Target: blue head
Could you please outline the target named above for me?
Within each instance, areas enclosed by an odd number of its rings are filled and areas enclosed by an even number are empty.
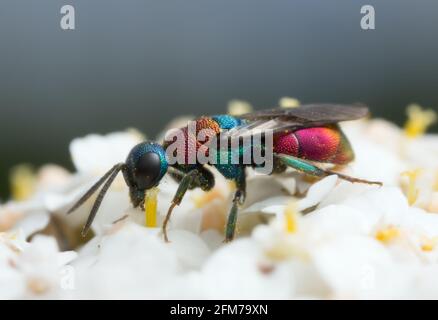
[[[136,207],[143,204],[146,190],[150,189],[156,186],[167,171],[168,167],[168,162],[166,158],[166,153],[162,146],[156,143],[150,142],[144,142],[135,146],[130,152],[127,158],[123,172],[125,180],[130,190],[130,195],[133,206]]]

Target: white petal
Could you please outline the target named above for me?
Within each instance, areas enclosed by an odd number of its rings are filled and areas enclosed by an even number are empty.
[[[5,265],[0,265],[0,299],[4,300],[9,299],[21,299],[24,295],[26,288],[26,284],[25,279],[18,271],[11,268]]]
[[[22,230],[24,238],[26,238],[32,234],[45,228],[49,222],[50,218],[48,212],[44,211],[40,211],[38,212],[30,212],[26,214],[24,218],[17,223],[14,227]]]
[[[375,241],[362,237],[340,237],[332,242],[319,246],[313,253],[313,257],[317,267],[324,279],[332,289],[332,293],[333,297],[344,298],[395,298],[403,296],[411,281],[410,274],[403,272],[403,269],[397,268],[384,248]]]
[[[128,154],[132,148],[142,140],[140,136],[132,132],[116,132],[104,135],[91,134],[82,138],[78,138],[73,140],[70,145],[70,151],[74,165],[79,172],[92,173],[100,173],[111,168],[114,164],[125,161]]]
[[[210,250],[204,241],[199,237],[193,233],[181,230],[175,230],[169,232],[169,238],[171,242],[166,245],[171,249],[178,258],[181,266],[185,269],[188,268],[199,268],[202,264],[208,257],[210,253]]]
[[[200,280],[204,289],[205,298],[226,299],[284,299],[292,296],[293,288],[293,278],[289,268],[279,264],[272,272],[266,274],[261,271],[259,253],[256,246],[250,240],[237,240],[217,251],[205,265]]]
[[[241,210],[240,214],[249,213],[259,213],[276,214],[278,215],[283,214],[285,208],[288,202],[290,202],[292,198],[287,196],[281,196],[269,198],[259,202],[257,202],[244,209]]]
[[[337,175],[331,175],[319,181],[310,187],[307,193],[306,197],[298,202],[298,209],[303,210],[311,207],[316,205],[321,202],[334,187],[338,179]]]

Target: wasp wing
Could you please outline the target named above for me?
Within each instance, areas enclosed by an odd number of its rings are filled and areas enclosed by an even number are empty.
[[[363,105],[317,104],[311,104],[293,108],[276,108],[257,111],[239,116],[240,119],[245,120],[245,123],[221,134],[223,138],[246,136],[251,135],[256,132],[265,132],[270,131],[277,132],[287,130],[295,130],[301,128],[312,127],[338,123],[342,121],[355,120],[365,117],[369,114],[368,108]]]
[[[318,123],[325,124],[358,119],[368,115],[368,108],[363,105],[350,105],[328,104],[311,104],[293,108],[276,108],[257,111],[239,116],[239,118],[251,121],[265,119],[278,119],[296,121],[303,123]]]

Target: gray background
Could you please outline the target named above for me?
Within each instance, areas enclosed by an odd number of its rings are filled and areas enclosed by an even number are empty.
[[[278,0],[156,0],[152,1],[118,0],[39,0],[0,0],[0,197],[6,197],[8,169],[15,163],[28,162],[37,165],[52,161],[71,168],[67,145],[72,138],[91,132],[107,132],[135,126],[149,135],[155,134],[169,119],[182,114],[210,114],[224,111],[227,101],[233,98],[247,99],[258,108],[274,105],[283,95],[295,96],[304,102],[364,102],[370,105],[374,114],[403,123],[405,106],[412,101],[431,107],[438,107],[437,85],[438,81],[438,1],[428,0],[411,1],[393,0],[378,1]],[[376,31],[360,30],[360,6],[371,3],[376,8]],[[76,10],[76,31],[63,31],[59,26],[61,5],[72,4]]]

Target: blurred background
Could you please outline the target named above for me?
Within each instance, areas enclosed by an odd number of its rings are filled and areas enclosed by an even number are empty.
[[[371,1],[341,0],[336,1],[316,0],[218,0],[214,1],[196,0],[61,0],[0,0],[0,199],[8,197],[8,172],[14,164],[26,162],[37,166],[47,163],[57,163],[72,169],[68,148],[72,138],[94,132],[103,133],[135,127],[152,137],[174,116],[189,114],[198,115],[224,112],[228,101],[235,98],[249,101],[256,109],[274,106],[282,96],[296,97],[302,102],[367,102],[375,116],[384,117],[402,125],[405,118],[405,106],[413,101],[436,110],[438,106],[438,41],[438,2],[433,0],[404,1],[400,0]],[[60,28],[60,8],[67,4],[74,5],[76,12],[76,31],[65,31]],[[361,5],[372,4],[376,11],[376,30],[365,31],[360,28]]]

